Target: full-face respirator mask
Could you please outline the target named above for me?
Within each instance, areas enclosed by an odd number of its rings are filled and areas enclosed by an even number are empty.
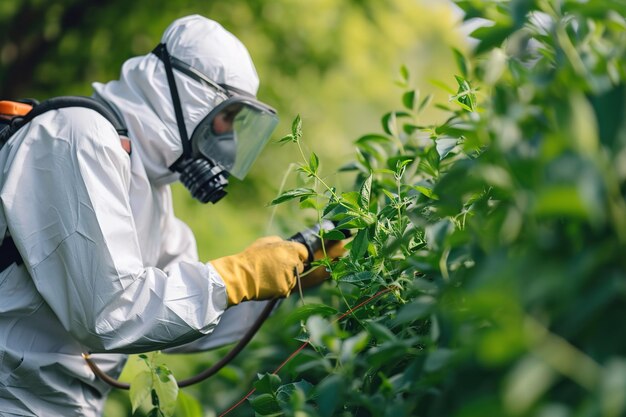
[[[160,44],[152,52],[163,61],[171,94],[183,149],[181,157],[170,166],[170,170],[180,173],[180,180],[194,198],[204,203],[210,202],[215,203],[226,195],[225,189],[230,175],[242,180],[270,137],[278,122],[278,118],[274,109],[256,100],[253,96],[232,87],[217,84],[194,68],[169,54],[164,44]],[[174,78],[173,68],[181,72],[215,91],[219,102],[198,124],[189,139],[186,131],[180,99]]]

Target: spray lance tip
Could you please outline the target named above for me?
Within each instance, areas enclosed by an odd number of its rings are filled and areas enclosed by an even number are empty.
[[[305,271],[309,268],[314,259],[314,254],[322,248],[321,231],[328,232],[336,228],[336,223],[330,220],[324,219],[322,221],[290,237],[289,240],[301,243],[307,248],[308,254],[307,262],[305,266]],[[341,230],[345,238],[352,236],[349,230]]]

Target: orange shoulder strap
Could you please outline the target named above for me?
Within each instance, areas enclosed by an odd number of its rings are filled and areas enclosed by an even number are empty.
[[[0,117],[7,119],[10,119],[17,116],[24,116],[29,113],[32,109],[32,105],[25,103],[15,101],[3,100],[0,103]]]

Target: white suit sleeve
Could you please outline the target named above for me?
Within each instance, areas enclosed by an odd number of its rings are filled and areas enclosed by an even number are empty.
[[[37,289],[66,329],[92,351],[115,351],[128,353],[166,348],[186,343],[212,331],[228,304],[223,281],[205,264],[198,262],[169,263],[166,270],[144,266],[129,201],[130,173],[130,160],[119,144],[118,136],[108,121],[93,111],[79,108],[49,111],[33,121],[11,139],[22,142],[11,151],[0,196],[4,206],[10,232],[25,261]]]
[[[160,233],[161,238],[159,246],[160,252],[156,266],[166,270],[170,264],[175,264],[182,261],[193,262],[198,261],[197,243],[194,234],[187,224],[176,217],[174,213],[171,189],[169,185],[165,185],[158,190],[162,207],[163,216]]]
[[[269,301],[247,301],[228,308],[221,317],[219,323],[211,333],[189,343],[165,350],[169,353],[180,353],[197,352],[216,348],[239,341],[249,330],[260,315]],[[197,247],[194,235],[189,227],[179,219],[175,217],[172,206],[171,193],[169,186],[165,186],[163,190],[163,198],[164,210],[167,214],[163,225],[162,236],[168,237],[161,242],[162,250],[158,265],[166,270],[170,264],[174,264],[183,260],[198,260]],[[211,265],[206,264],[213,273],[218,274]]]

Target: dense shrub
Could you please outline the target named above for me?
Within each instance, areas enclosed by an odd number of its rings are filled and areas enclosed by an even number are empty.
[[[617,0],[517,1],[459,1],[467,20],[481,16],[490,22],[474,32],[477,47],[467,55],[455,50],[459,71],[448,103],[433,103],[449,115],[444,123],[428,123],[421,114],[432,101],[413,90],[408,69],[401,68],[402,108],[382,116],[382,132],[365,135],[356,141],[357,159],[343,168],[356,175],[355,191],[341,192],[325,181],[317,154],[305,152],[306,128],[297,117],[283,142],[298,149],[303,159],[299,168],[300,185],[281,194],[273,204],[298,201],[303,209],[339,223],[336,230],[323,235],[327,240],[340,239],[339,230],[351,229],[354,237],[344,258],[319,262],[332,272],[332,279],[297,308],[293,296],[268,324],[270,331],[260,335],[248,356],[256,361],[227,368],[202,396],[218,401],[237,396],[223,387],[225,374],[238,381],[253,368],[262,373],[248,402],[233,410],[230,415],[264,415],[307,416],[544,416],[626,416],[626,338],[617,326],[626,313],[626,122],[626,5]],[[294,348],[293,337],[305,343],[277,374],[271,373]],[[161,372],[164,381],[171,381],[171,374]]]
[[[433,125],[419,118],[430,99],[411,89],[408,70],[402,69],[403,109],[383,115],[382,132],[358,138],[356,160],[344,169],[356,171],[356,191],[340,193],[322,179],[316,154],[304,155],[299,174],[308,182],[279,196],[274,203],[297,199],[303,207],[339,222],[338,229],[351,229],[355,235],[345,259],[329,264],[334,282],[322,288],[323,305],[307,304],[290,315],[304,324],[302,336],[313,345],[290,364],[281,376],[263,375],[250,402],[258,415],[363,416],[617,416],[626,414],[626,338],[617,326],[626,313],[626,205],[623,198],[626,190],[626,5],[617,1],[461,1],[467,19],[484,16],[492,22],[472,34],[480,42],[467,58],[458,51],[459,73],[448,104],[436,104],[450,113],[445,123]],[[307,129],[296,118],[292,133],[283,140],[301,148]],[[382,290],[389,291],[337,322],[333,315],[363,301]],[[339,238],[333,231],[326,239]]]

